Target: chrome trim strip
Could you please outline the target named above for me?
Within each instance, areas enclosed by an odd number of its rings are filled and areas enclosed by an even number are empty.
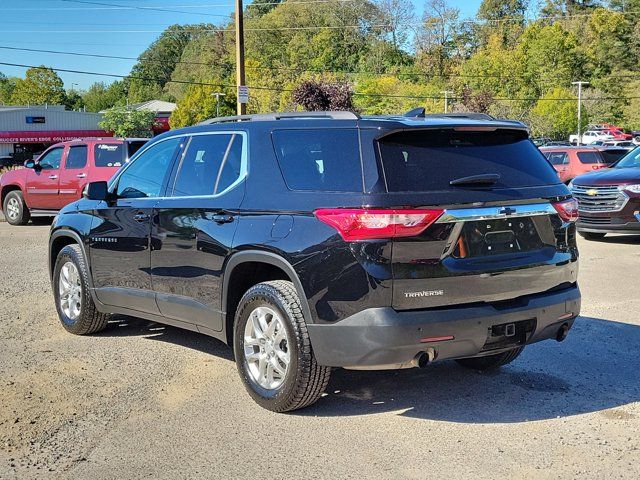
[[[468,221],[500,219],[522,217],[539,216],[557,214],[557,212],[551,203],[535,203],[537,204],[519,205],[511,205],[473,208],[447,209],[436,223],[451,223]]]

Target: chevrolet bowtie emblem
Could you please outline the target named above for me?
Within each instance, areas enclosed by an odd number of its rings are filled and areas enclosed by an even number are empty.
[[[586,194],[590,196],[596,196],[598,194],[598,190],[596,189],[590,189],[586,191]]]

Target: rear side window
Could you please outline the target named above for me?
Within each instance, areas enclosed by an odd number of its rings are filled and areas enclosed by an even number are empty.
[[[604,163],[604,160],[599,152],[578,152],[577,155],[580,162],[584,164],[593,164]]]
[[[570,162],[569,161],[567,153],[549,152],[544,154],[552,165],[560,165],[567,164]]]
[[[450,181],[469,176],[495,173],[501,175],[495,187],[517,187],[545,185],[558,183],[557,174],[538,149],[528,138],[526,133],[518,130],[499,130],[486,132],[458,131],[447,129],[402,132],[379,139],[379,149],[386,179],[388,190],[394,192],[408,191],[413,192],[459,189],[450,185]]]
[[[81,146],[74,146],[70,147],[65,164],[65,169],[80,169],[85,167],[87,162],[87,154],[88,150],[86,144]]]
[[[122,144],[112,144],[103,143],[94,145],[94,150],[95,167],[121,167],[124,161],[124,150]]]
[[[363,183],[358,134],[356,129],[306,129],[304,130],[278,130],[273,132],[273,141],[278,162],[288,188],[292,190],[317,191],[363,192]]]
[[[148,142],[144,140],[134,140],[132,141],[128,141],[126,145],[127,145],[127,150],[128,154],[127,159],[129,159],[143,146]]]
[[[222,193],[240,178],[242,167],[242,148],[243,138],[241,134],[231,133],[193,136],[189,142],[178,169],[171,196],[193,196],[212,195]]]

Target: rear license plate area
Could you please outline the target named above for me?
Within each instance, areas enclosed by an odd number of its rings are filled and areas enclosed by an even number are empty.
[[[483,352],[524,345],[528,340],[535,330],[536,322],[534,318],[526,320],[495,325],[488,328],[487,337],[484,345],[481,351]]]
[[[465,223],[462,229],[452,256],[458,258],[470,258],[517,252],[525,252],[539,249],[544,246],[533,218],[529,217],[471,221]]]

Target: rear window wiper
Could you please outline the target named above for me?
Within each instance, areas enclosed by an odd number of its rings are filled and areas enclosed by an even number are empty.
[[[482,174],[463,177],[450,181],[449,184],[453,186],[470,185],[493,185],[501,178],[500,174],[492,173],[487,174]]]

